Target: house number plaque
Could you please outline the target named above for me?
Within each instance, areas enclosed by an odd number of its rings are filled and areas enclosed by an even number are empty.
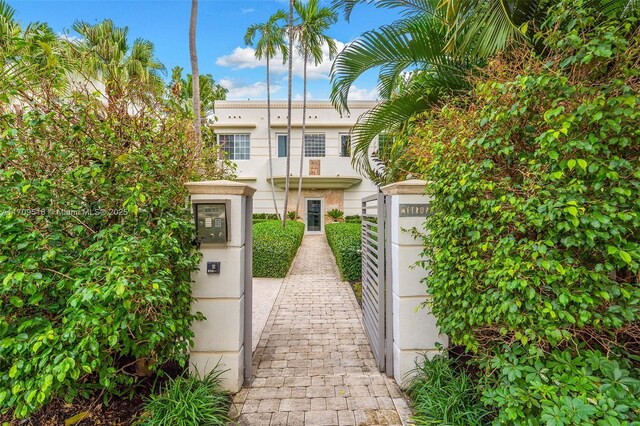
[[[426,217],[429,212],[429,204],[400,204],[400,212],[399,217]]]

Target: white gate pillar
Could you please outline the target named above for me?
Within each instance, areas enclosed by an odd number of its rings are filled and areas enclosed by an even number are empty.
[[[425,284],[420,281],[427,276],[427,271],[423,268],[414,265],[421,259],[420,255],[423,250],[422,240],[413,236],[409,231],[413,228],[424,233],[423,225],[428,211],[429,199],[425,194],[426,182],[419,180],[409,180],[392,184],[381,188],[382,192],[387,196],[387,217],[388,237],[391,241],[386,244],[390,249],[387,253],[387,285],[391,285],[392,308],[393,364],[393,376],[402,388],[406,387],[410,378],[409,374],[416,366],[415,362],[425,354],[430,357],[438,353],[437,343],[447,346],[448,338],[440,333],[435,318],[427,307],[420,306],[429,298]]]
[[[190,182],[185,184],[190,194],[197,237],[202,255],[199,271],[192,273],[192,295],[195,299],[192,305],[192,312],[202,312],[207,319],[194,322],[192,327],[195,337],[190,353],[190,371],[202,375],[208,374],[219,362],[221,370],[226,370],[221,377],[224,388],[231,392],[238,392],[246,379],[251,380],[252,332],[251,328],[252,288],[251,248],[252,196],[256,190],[248,185],[230,181],[214,181]]]

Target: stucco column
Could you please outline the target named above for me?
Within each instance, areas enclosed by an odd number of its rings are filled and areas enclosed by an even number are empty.
[[[406,387],[410,378],[409,374],[415,367],[415,361],[421,359],[423,355],[432,356],[438,352],[437,343],[447,346],[448,338],[440,333],[435,318],[427,307],[421,305],[429,299],[423,279],[428,275],[425,269],[415,265],[421,258],[420,254],[423,250],[421,238],[415,238],[409,230],[416,228],[419,232],[424,232],[423,226],[428,209],[429,199],[425,194],[426,182],[419,180],[409,180],[392,184],[381,188],[382,192],[388,197],[389,212],[387,225],[390,231],[390,251],[387,255],[387,266],[391,271],[390,275],[392,303],[393,367],[393,376],[402,387]]]
[[[185,184],[190,193],[192,206],[201,204],[212,205],[225,211],[227,237],[221,241],[200,243],[202,257],[199,270],[192,274],[192,294],[195,299],[192,305],[192,312],[201,312],[207,318],[203,321],[197,321],[192,325],[195,336],[190,355],[190,371],[202,375],[208,374],[218,363],[221,370],[227,370],[222,376],[223,387],[231,392],[236,392],[241,388],[246,377],[250,377],[251,339],[251,229],[252,199],[255,189],[242,183],[221,180],[217,181],[190,182]],[[208,219],[200,224],[205,231],[212,232],[216,219]],[[208,262],[215,262],[210,265],[208,272]]]

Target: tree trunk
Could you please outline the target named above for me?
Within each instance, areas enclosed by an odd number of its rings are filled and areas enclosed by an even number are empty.
[[[268,54],[266,57],[267,79],[267,104],[268,138],[269,160],[269,172],[271,187],[272,196],[275,213],[279,219],[278,209],[276,201],[274,184],[273,177],[272,151],[271,134],[271,108],[270,85],[270,60]]]
[[[200,158],[203,150],[202,143],[202,139],[200,105],[200,95],[199,76],[196,45],[196,30],[198,7],[198,0],[191,0],[191,9],[189,35],[189,47],[192,72],[192,98],[194,118],[194,129],[196,144],[196,152],[197,158]]]
[[[297,195],[296,207],[295,211],[297,212],[299,208],[300,202],[301,193],[302,185],[303,165],[304,159],[305,137],[306,123],[306,117],[307,81],[307,56],[306,51],[304,56],[303,75],[303,107],[302,130],[302,141],[300,154],[299,175],[299,179]]]
[[[289,193],[290,177],[291,132],[292,112],[292,80],[293,58],[293,0],[289,0],[289,45],[288,78],[288,104],[287,109],[288,113],[287,120],[287,147],[286,166],[285,189],[285,195],[282,224],[284,229],[286,224]]]

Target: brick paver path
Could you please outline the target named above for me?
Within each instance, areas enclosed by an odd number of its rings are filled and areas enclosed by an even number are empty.
[[[235,395],[231,412],[240,425],[401,425],[408,416],[407,405],[395,382],[379,373],[362,327],[361,310],[348,283],[341,282],[335,262],[324,235],[305,236],[291,270],[283,284],[253,358],[255,379],[252,384]]]

